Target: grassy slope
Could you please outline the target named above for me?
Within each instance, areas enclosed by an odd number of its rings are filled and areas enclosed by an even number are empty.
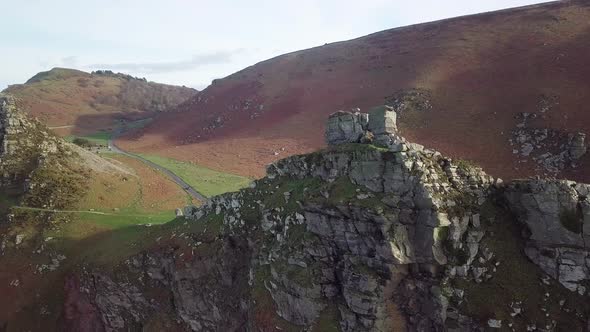
[[[79,136],[73,135],[69,135],[63,138],[68,142],[72,142],[77,138],[82,138],[87,140],[91,143],[100,146],[107,146],[110,139],[112,135],[110,132],[99,132],[95,133]]]
[[[194,188],[207,197],[218,195],[227,192],[236,191],[247,186],[252,181],[249,178],[232,174],[217,171],[190,163],[163,157],[150,155],[141,155],[142,157],[170,170],[192,186]]]
[[[26,240],[15,250],[7,250],[0,258],[0,292],[12,300],[8,301],[0,300],[0,322],[10,322],[8,331],[35,330],[47,330],[47,326],[55,326],[55,321],[60,314],[62,299],[61,287],[68,272],[73,268],[89,261],[118,262],[117,257],[124,257],[135,251],[137,243],[145,239],[145,232],[152,229],[145,224],[158,225],[174,220],[174,208],[193,203],[190,197],[174,183],[158,172],[134,159],[122,156],[111,156],[113,163],[119,163],[130,170],[130,174],[111,172],[101,173],[94,171],[88,173],[88,192],[81,200],[66,209],[88,211],[79,213],[54,213],[50,219],[55,222],[42,224],[48,215],[48,212],[22,210],[18,209],[13,211],[28,218],[33,222],[12,224],[11,234],[23,234]],[[66,258],[55,272],[38,273],[37,269],[45,265],[50,265],[58,253]],[[17,202],[13,197],[2,194],[0,198],[0,209]],[[49,314],[38,316],[44,305]],[[14,235],[5,238],[12,246]],[[19,286],[9,286],[15,280],[19,280]],[[38,254],[34,253],[40,246],[41,250]],[[102,211],[105,215],[93,214]],[[40,240],[32,240],[35,235]],[[33,321],[29,317],[39,317]]]

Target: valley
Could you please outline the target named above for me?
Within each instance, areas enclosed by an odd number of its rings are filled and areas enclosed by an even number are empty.
[[[496,11],[385,30],[351,40],[337,42],[276,56],[215,80],[203,90],[154,82],[106,68],[90,72],[59,67],[38,73],[24,83],[9,85],[0,96],[0,332],[239,331],[249,332],[522,331],[590,331],[590,154],[588,150],[590,90],[590,2],[566,0]],[[113,68],[140,69],[157,76],[223,64],[254,51],[241,49],[168,62],[112,63]],[[206,43],[205,34],[190,43]],[[76,56],[59,60],[75,64]]]

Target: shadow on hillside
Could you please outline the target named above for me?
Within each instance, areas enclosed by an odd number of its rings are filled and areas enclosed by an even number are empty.
[[[75,134],[87,134],[102,130],[110,131],[115,129],[118,124],[138,121],[151,118],[157,115],[157,112],[117,112],[115,113],[103,114],[81,115],[78,117],[74,126],[75,130],[74,131]]]

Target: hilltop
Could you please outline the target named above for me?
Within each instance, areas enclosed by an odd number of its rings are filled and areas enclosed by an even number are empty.
[[[54,68],[49,71],[36,74],[24,84],[12,85],[5,90],[19,100],[22,109],[32,116],[38,118],[50,127],[55,127],[56,132],[63,135],[74,133],[79,134],[86,134],[113,128],[118,121],[125,121],[145,119],[152,117],[159,112],[165,111],[177,106],[197,93],[196,89],[149,82],[144,78],[138,78],[128,75],[104,70],[88,73],[77,70],[62,68]]]
[[[401,111],[400,125],[407,137],[419,143],[430,146],[450,156],[473,160],[493,173],[508,179],[538,174],[590,181],[590,174],[580,171],[589,164],[587,155],[572,166],[560,156],[578,133],[590,133],[590,118],[587,111],[590,68],[587,64],[590,46],[586,41],[590,30],[590,6],[587,1],[561,1],[539,5],[457,18],[382,31],[353,40],[328,44],[279,56],[256,64],[222,79],[215,80],[209,87],[177,108],[175,113],[163,114],[140,134],[122,139],[120,144],[129,150],[156,154],[189,161],[215,169],[251,176],[263,176],[265,164],[289,155],[309,152],[323,146],[323,118],[336,109],[366,108],[387,103]]]

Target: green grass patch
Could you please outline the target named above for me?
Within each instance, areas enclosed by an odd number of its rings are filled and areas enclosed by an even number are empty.
[[[348,177],[342,176],[333,182],[330,188],[330,192],[329,200],[334,204],[340,204],[355,198],[357,194],[357,189],[361,188],[352,183]]]
[[[297,201],[301,201],[310,195],[318,192],[322,185],[322,181],[318,178],[306,178],[304,179],[283,179],[273,182],[268,189],[274,192],[270,195],[267,195],[264,200],[265,204],[268,208],[284,208],[283,214],[287,215],[300,210],[300,208]],[[285,199],[285,193],[289,192],[289,198],[288,203]]]
[[[459,169],[463,171],[468,173],[470,169],[481,169],[481,167],[477,165],[474,161],[463,159],[458,159],[453,162],[457,167]]]
[[[127,215],[129,214],[111,215],[100,215],[85,213],[72,213],[72,222],[67,223],[46,232],[43,236],[55,238],[50,243],[58,248],[67,256],[80,263],[90,263],[102,266],[115,266],[121,261],[140,252],[145,249],[156,244],[159,237],[169,239],[174,230],[173,225],[174,215],[165,213]]]
[[[329,146],[328,151],[349,152],[367,152],[371,151],[384,152],[389,152],[388,148],[380,146],[374,144],[354,143],[347,143],[339,145],[330,147]]]
[[[65,139],[69,142],[73,142],[77,139],[82,139],[86,140],[91,143],[98,146],[108,146],[108,142],[110,139],[112,134],[113,133],[104,131],[82,136],[76,136],[72,135],[70,136],[66,136]]]
[[[252,181],[249,178],[237,175],[216,171],[187,162],[179,161],[174,159],[150,155],[139,155],[150,161],[171,171],[190,185],[202,194],[207,197],[218,195],[223,193],[237,191],[247,186]]]
[[[72,143],[76,143],[76,139],[80,140],[86,140],[91,144],[97,146],[108,146],[108,142],[112,137],[113,131],[105,130],[94,133],[86,135],[72,135],[64,137],[65,140]],[[121,129],[123,132],[132,129],[138,129],[144,127],[152,121],[152,118],[143,119],[129,122],[119,121],[114,125],[117,130]]]
[[[111,229],[117,229],[136,225],[157,224],[162,224],[173,220],[175,216],[173,211],[165,211],[157,213],[149,214],[142,213],[128,214],[125,211],[119,214],[115,213],[103,215],[86,213],[77,213],[79,216],[80,223],[88,222],[107,227]]]

